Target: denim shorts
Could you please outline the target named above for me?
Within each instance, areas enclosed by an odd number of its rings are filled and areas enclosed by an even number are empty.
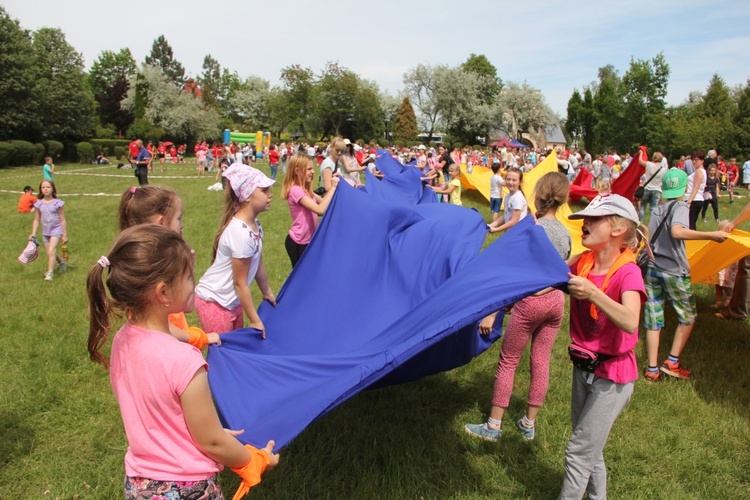
[[[499,213],[500,211],[501,203],[501,199],[499,198],[490,198],[490,209],[492,213]]]

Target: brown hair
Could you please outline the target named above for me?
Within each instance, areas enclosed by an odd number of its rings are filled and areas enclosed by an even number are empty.
[[[221,226],[215,237],[212,252],[212,263],[215,261],[221,236],[228,225],[236,213],[240,204],[239,199],[229,183],[227,183],[224,190],[225,194],[225,201],[221,219]]]
[[[130,188],[123,193],[118,212],[118,229],[121,231],[129,227],[141,224],[150,223],[153,216],[160,215],[167,220],[173,220],[180,205],[177,193],[169,187],[144,185],[136,188]]]
[[[296,185],[301,187],[312,197],[311,187],[311,183],[307,178],[307,168],[313,161],[306,155],[295,154],[289,161],[287,173],[282,186],[281,195],[282,199],[287,199],[290,189]]]
[[[547,213],[551,208],[557,209],[568,201],[568,197],[570,186],[567,176],[559,172],[549,172],[540,178],[534,189],[534,196],[537,218],[541,217]]]
[[[44,198],[44,196],[41,190],[42,186],[43,183],[46,182],[50,184],[52,188],[52,190],[51,194],[52,198],[57,198],[57,194],[56,187],[55,183],[51,180],[47,179],[45,179],[40,182],[39,186],[39,190],[36,198],[40,200]]]
[[[117,310],[126,313],[129,317],[138,318],[148,306],[148,295],[155,286],[162,282],[170,284],[192,269],[192,258],[190,249],[179,234],[163,226],[152,224],[143,224],[123,230],[116,239],[107,257],[109,261],[108,274],[103,282],[105,267],[97,263],[89,271],[87,282],[90,324],[88,340],[88,349],[91,360],[108,367],[108,360],[101,352],[109,336],[111,315],[121,317]]]

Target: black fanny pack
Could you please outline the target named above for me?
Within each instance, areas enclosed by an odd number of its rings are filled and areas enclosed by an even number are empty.
[[[615,357],[613,356],[594,352],[587,349],[576,344],[572,343],[568,346],[569,356],[575,367],[588,372],[594,372],[601,363]]]

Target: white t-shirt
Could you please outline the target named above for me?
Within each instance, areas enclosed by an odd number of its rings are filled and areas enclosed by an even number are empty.
[[[326,157],[321,164],[320,169],[320,186],[323,186],[323,171],[326,169],[330,169],[332,174],[336,172],[335,164],[331,157]]]
[[[519,221],[526,217],[528,213],[528,207],[526,199],[524,195],[521,191],[516,191],[516,193],[506,195],[504,205],[504,221],[506,222],[511,221],[514,210],[521,210]]]
[[[247,279],[248,287],[255,278],[259,265],[261,256],[263,231],[257,220],[258,233],[254,232],[246,223],[234,217],[227,226],[220,237],[216,258],[199,282],[195,289],[195,294],[205,301],[215,302],[227,309],[232,309],[241,304],[235,292],[232,270],[232,258],[240,259],[251,258]]]
[[[498,174],[494,174],[491,178],[490,189],[490,198],[501,198],[502,188],[505,184],[504,179]]]

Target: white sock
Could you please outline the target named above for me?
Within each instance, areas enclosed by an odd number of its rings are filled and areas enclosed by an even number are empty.
[[[499,430],[501,427],[502,420],[497,420],[490,417],[489,416],[487,423],[488,428],[496,430]]]

